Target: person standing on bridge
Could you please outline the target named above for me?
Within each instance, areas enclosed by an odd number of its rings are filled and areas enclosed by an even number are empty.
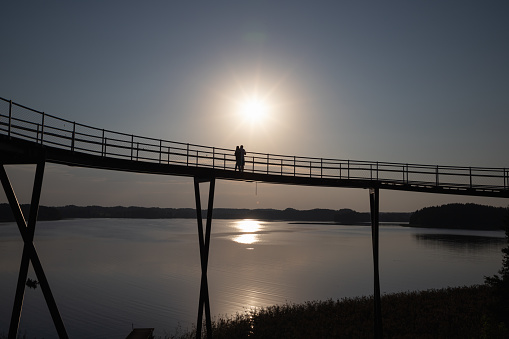
[[[240,152],[240,171],[244,171],[245,162],[245,158],[246,152],[242,144],[240,147],[239,154]]]
[[[235,159],[236,163],[235,166],[235,170],[236,172],[238,168],[240,172],[241,167],[240,150],[238,145],[236,146],[235,155]]]

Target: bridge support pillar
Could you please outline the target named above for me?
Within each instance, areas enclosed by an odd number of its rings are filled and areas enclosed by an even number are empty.
[[[6,172],[3,164],[0,165],[0,180],[24,242],[22,257],[11,319],[8,336],[9,339],[16,339],[19,326],[29,266],[30,261],[31,262],[39,282],[40,286],[48,307],[58,334],[60,338],[68,338],[65,327],[59,312],[33,242],[38,212],[44,172],[45,162],[46,161],[42,160],[36,164],[35,178],[30,207],[28,225],[26,222],[20,206]]]
[[[202,274],[201,278],[198,317],[197,321],[196,338],[201,338],[203,318],[203,312],[205,309],[205,320],[206,324],[207,338],[212,338],[212,332],[210,306],[208,289],[207,272],[210,242],[211,229],[213,206],[215,183],[215,178],[209,178],[203,179],[195,177],[194,182],[198,231],[200,251],[201,267]],[[210,182],[207,214],[206,227],[205,236],[203,233],[203,224],[201,204],[200,189],[199,184],[202,182]]]
[[[381,307],[379,272],[379,188],[370,188],[370,209],[372,229],[372,243],[373,253],[374,275],[374,338],[382,338],[383,330],[382,326]]]

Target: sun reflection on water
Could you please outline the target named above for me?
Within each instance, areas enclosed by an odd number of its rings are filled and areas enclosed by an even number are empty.
[[[259,235],[255,234],[242,234],[233,237],[233,241],[243,244],[253,244],[259,241]]]
[[[256,220],[248,219],[236,221],[233,225],[237,231],[241,232],[241,234],[236,235],[232,237],[232,240],[238,243],[243,244],[252,244],[256,243],[260,241],[260,234],[257,234],[263,227],[262,223]],[[248,249],[253,249],[252,247]]]

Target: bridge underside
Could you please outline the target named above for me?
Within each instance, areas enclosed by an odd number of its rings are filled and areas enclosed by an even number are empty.
[[[43,153],[47,162],[71,166],[140,173],[164,175],[222,179],[229,180],[251,181],[290,185],[354,188],[376,188],[381,189],[459,195],[509,198],[509,189],[485,188],[452,187],[443,184],[437,185],[413,181],[403,182],[396,180],[359,179],[345,178],[329,178],[283,175],[233,171],[219,168],[179,165],[154,162],[147,162],[107,157],[90,154],[75,152],[63,149],[45,146],[19,139],[11,139],[0,134],[0,151],[2,155],[1,164],[30,164],[37,163]]]

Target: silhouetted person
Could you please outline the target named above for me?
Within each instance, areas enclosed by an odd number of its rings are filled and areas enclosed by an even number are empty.
[[[237,167],[240,171],[241,169],[241,159],[239,146],[236,146],[235,155],[235,159],[236,163],[235,166],[235,171],[237,171]]]
[[[241,145],[239,150],[240,156],[240,171],[244,171],[245,159],[246,152],[243,146],[244,145]]]

